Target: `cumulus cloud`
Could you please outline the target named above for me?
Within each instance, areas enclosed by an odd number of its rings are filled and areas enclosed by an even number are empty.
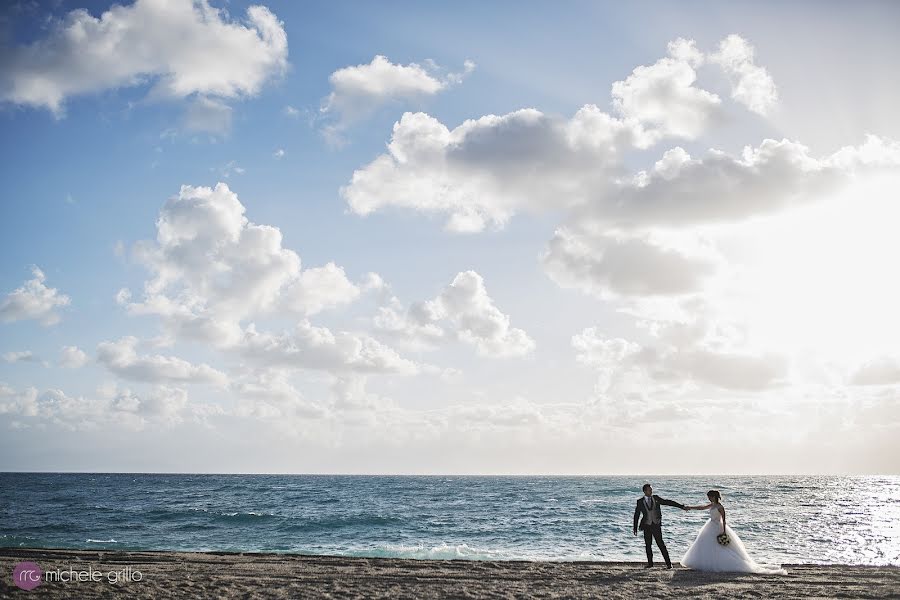
[[[641,350],[641,345],[621,338],[606,338],[601,335],[598,328],[591,327],[571,337],[571,345],[575,349],[577,362],[593,368],[598,374],[598,380],[594,388],[603,394],[614,388],[614,384],[625,376],[630,368],[630,363]]]
[[[235,348],[242,356],[256,364],[271,367],[282,367],[338,372],[415,374],[420,370],[418,365],[402,357],[395,351],[367,335],[348,332],[333,332],[328,328],[312,326],[307,320],[301,320],[294,330],[278,334],[258,331],[252,323],[243,333],[243,337]]]
[[[40,359],[34,355],[32,351],[11,351],[5,353],[0,357],[3,361],[8,363],[27,362],[40,362]]]
[[[84,9],[72,10],[61,20],[52,22],[47,35],[29,44],[4,49],[0,67],[0,98],[13,103],[47,108],[59,116],[63,115],[65,99],[72,96],[152,83],[151,96],[169,98],[200,97],[225,99],[256,95],[264,84],[287,69],[287,38],[281,22],[264,6],[249,6],[243,23],[231,20],[225,11],[210,6],[206,0],[166,2],[155,0],[138,0],[131,6],[114,5],[97,19]]]
[[[547,276],[562,287],[580,290],[605,300],[613,300],[702,295],[730,280],[740,286],[741,261],[735,263],[722,249],[741,237],[739,225],[760,217],[773,217],[799,207],[826,206],[855,181],[871,179],[884,172],[897,172],[900,165],[900,143],[869,135],[863,144],[845,147],[827,156],[815,157],[805,146],[788,140],[765,140],[756,148],[746,147],[739,157],[712,150],[706,158],[696,159],[679,147],[668,151],[653,166],[604,190],[591,200],[573,208],[540,257]]]
[[[602,199],[638,185],[629,183],[623,158],[625,151],[648,148],[666,138],[695,139],[715,123],[721,111],[721,98],[696,86],[696,68],[708,61],[692,41],[680,39],[669,44],[668,55],[651,65],[637,67],[627,78],[612,85],[613,115],[589,103],[568,119],[545,114],[532,108],[471,119],[452,129],[425,113],[405,113],[395,125],[386,152],[356,171],[340,192],[352,211],[362,216],[388,208],[409,209],[426,214],[447,215],[446,229],[467,234],[490,227],[501,228],[518,212],[558,211]],[[661,161],[677,169],[677,151]]]
[[[642,133],[641,146],[648,146],[662,137],[677,137],[692,139],[704,132],[719,113],[722,102],[717,95],[696,87],[697,74],[694,68],[703,62],[703,55],[696,48],[693,41],[679,39],[669,44],[669,55],[649,66],[639,66],[623,81],[617,81],[612,86],[613,106],[624,119],[638,123]]]
[[[684,247],[683,240],[668,241],[650,233],[626,234],[602,231],[598,233],[564,227],[557,230],[542,257],[543,266],[548,275],[561,287],[578,289],[599,297],[677,295],[698,292],[710,277],[716,273],[721,260],[713,249],[707,246],[695,244]],[[670,241],[682,241],[682,246]]]
[[[215,188],[183,186],[178,194],[166,202],[157,220],[157,241],[140,243],[134,248],[137,259],[151,270],[153,277],[146,282],[143,302],[132,302],[129,290],[122,290],[116,298],[133,315],[160,315],[169,335],[209,341],[223,345],[236,342],[241,336],[241,322],[254,316],[284,313],[308,316],[353,302],[361,293],[360,287],[349,280],[342,268],[332,263],[303,271],[298,253],[282,246],[282,233],[277,227],[255,224],[244,217],[245,207],[227,185],[220,183]]]
[[[657,331],[654,343],[646,344],[605,336],[598,327],[589,327],[571,338],[577,361],[597,369],[600,377],[597,388],[602,393],[619,393],[626,397],[645,394],[647,382],[679,385],[693,383],[726,390],[755,392],[783,385],[787,382],[789,362],[785,356],[772,352],[764,352],[741,349],[724,344],[707,330],[707,324],[697,324],[700,330],[680,339],[676,336],[684,331],[682,323],[663,322],[656,323],[657,327],[675,326],[680,330],[671,337]]]
[[[457,232],[478,232],[489,226],[502,227],[515,213],[570,209],[574,221],[590,220],[616,228],[678,227],[738,221],[762,214],[769,214],[828,196],[853,177],[866,172],[900,165],[897,142],[869,135],[863,144],[815,158],[805,146],[789,140],[764,140],[756,149],[748,146],[738,157],[713,149],[706,158],[694,158],[681,148],[669,149],[652,167],[627,178],[616,157],[619,137],[628,133],[619,122],[605,117],[594,107],[583,107],[571,121],[565,122],[528,109],[500,117],[492,116],[466,122],[452,131],[429,115],[406,113],[395,126],[388,152],[355,173],[341,192],[353,212],[363,216],[387,208],[405,208],[424,213],[447,215],[446,229]]]
[[[245,374],[230,384],[229,388],[239,400],[235,413],[240,416],[250,416],[263,419],[285,420],[289,422],[311,418],[320,418],[328,414],[327,407],[307,399],[292,385],[287,370],[266,368]]]
[[[571,337],[571,343],[576,352],[576,360],[581,363],[592,367],[605,368],[615,367],[627,358],[631,357],[638,353],[641,349],[640,345],[620,338],[604,338],[597,327],[590,327]]]
[[[491,115],[467,121],[452,130],[425,113],[405,113],[395,126],[387,152],[354,173],[349,184],[340,191],[353,213],[364,216],[386,208],[405,208],[424,213],[447,215],[446,229],[464,233],[478,232],[489,226],[500,228],[517,212],[564,208],[586,199],[585,192],[593,193],[609,184],[609,167],[615,166],[620,138],[630,136],[626,126],[592,106],[585,106],[569,121],[546,115],[534,109],[526,109],[500,116]]]
[[[761,354],[734,352],[704,348],[681,350],[661,357],[662,368],[670,371],[669,375],[680,379],[687,378],[708,383],[724,389],[753,391],[765,389],[785,384],[788,373],[788,360],[783,356],[773,352]]]
[[[459,82],[475,68],[474,62],[466,60],[462,73],[449,73],[431,61],[426,61],[424,65],[413,63],[406,65],[394,64],[386,56],[376,55],[370,63],[341,68],[330,75],[329,80],[332,90],[328,97],[322,101],[321,113],[334,116],[335,120],[329,127],[332,134],[337,133],[349,124],[371,113],[380,106],[392,101],[414,101],[434,95]]]
[[[145,286],[150,295],[159,294],[172,287],[192,298],[208,300],[214,312],[240,316],[269,308],[274,304],[283,285],[299,274],[300,259],[293,251],[283,248],[281,232],[277,228],[250,223],[244,215],[245,208],[227,185],[220,183],[215,188],[183,186],[178,194],[166,202],[157,221],[157,244],[140,244],[136,249],[137,257],[156,274]]]
[[[773,79],[765,68],[755,64],[755,49],[750,43],[738,35],[732,34],[720,42],[718,51],[710,56],[710,61],[721,66],[730,79],[732,98],[744,105],[750,110],[765,116],[777,102],[778,98],[777,89]]]
[[[850,377],[850,383],[853,385],[887,385],[900,384],[900,359],[890,356],[884,356],[868,362],[858,368]]]
[[[91,430],[106,426],[124,427],[137,431],[148,425],[169,426],[182,422],[187,400],[187,393],[182,389],[163,386],[156,386],[144,394],[137,394],[128,389],[113,388],[94,397],[71,396],[58,389],[48,389],[40,392],[33,386],[20,391],[0,385],[0,414],[24,418],[19,422],[27,426],[51,423],[68,430]]]
[[[434,349],[438,344],[451,337],[437,321],[434,314],[429,311],[427,302],[416,302],[406,309],[397,297],[392,297],[385,305],[379,307],[376,315],[373,320],[373,324],[380,335],[396,339],[413,348],[423,350]]]
[[[157,240],[136,244],[134,253],[138,261],[148,267],[151,275],[144,285],[143,298],[135,302],[129,289],[119,290],[115,300],[131,314],[159,316],[164,334],[155,343],[168,346],[184,340],[199,340],[253,367],[253,372],[313,370],[342,376],[348,374],[416,374],[423,367],[400,356],[396,351],[366,334],[314,326],[306,317],[353,303],[365,292],[381,290],[386,285],[376,273],[367,273],[359,283],[352,282],[341,267],[333,263],[303,270],[299,255],[283,246],[280,229],[254,223],[245,218],[245,207],[224,183],[212,188],[186,186],[166,202],[157,221]],[[125,378],[153,381],[179,381],[202,380],[223,384],[225,376],[205,365],[196,366],[171,357],[135,355],[135,338],[124,338],[116,342],[107,342],[98,349],[98,361]],[[307,411],[315,409],[292,392],[287,376],[267,374],[249,380],[245,375],[230,386],[243,400],[242,409],[254,413],[253,399],[269,394],[266,410]],[[258,318],[268,320],[291,319],[297,326],[286,331],[267,331],[255,325]]]
[[[461,340],[475,346],[480,355],[501,357],[526,355],[534,349],[535,343],[523,330],[510,327],[510,318],[498,309],[488,294],[482,277],[475,271],[466,271],[457,274],[451,284],[444,289],[439,296],[429,303],[428,310],[437,320],[446,319],[455,329]]]
[[[457,339],[475,347],[479,355],[493,357],[514,357],[529,354],[536,345],[524,330],[511,327],[509,316],[500,311],[488,293],[482,277],[476,271],[465,271],[457,274],[449,285],[434,299],[413,304],[404,312],[398,300],[394,297],[389,304],[380,308],[374,322],[377,329],[382,333],[400,338],[420,347],[427,348],[447,339]]]
[[[298,313],[308,315],[316,314],[330,308],[342,306],[353,302],[361,295],[361,288],[348,279],[343,268],[329,261],[325,266],[307,269],[302,271],[297,279],[284,288],[284,302],[287,307]]]
[[[227,375],[205,364],[195,365],[177,357],[158,355],[138,355],[136,348],[139,340],[132,336],[126,336],[116,341],[100,343],[97,348],[97,360],[111,372],[126,379],[160,384],[169,383],[207,383],[221,386],[227,384]]]
[[[822,158],[813,157],[808,148],[790,140],[764,140],[757,148],[745,147],[740,157],[713,150],[705,159],[696,159],[680,148],[669,150],[651,169],[639,172],[633,179],[580,208],[574,215],[575,219],[587,219],[617,227],[682,227],[713,223],[734,223],[756,216],[770,214],[828,197],[855,176],[889,167],[896,169],[900,164],[900,142],[869,136],[863,145],[845,148]]]
[[[87,354],[76,346],[64,346],[61,350],[59,362],[59,366],[66,368],[80,368],[88,362],[88,358]]]
[[[148,424],[153,424],[169,426],[184,422],[184,415],[188,402],[188,395],[185,390],[157,384],[145,393],[136,393],[129,389],[114,387],[106,393],[100,394],[97,403],[105,410],[112,414],[104,415],[106,419],[122,423],[134,429],[141,429]]]
[[[22,286],[7,294],[0,304],[0,321],[9,322],[30,319],[38,320],[42,325],[49,326],[61,321],[56,309],[70,305],[70,298],[56,289],[48,287],[44,283],[46,278],[43,272],[37,267],[32,267],[33,278],[25,282]]]
[[[344,423],[351,426],[366,425],[371,427],[384,426],[399,419],[409,416],[409,412],[402,409],[392,399],[373,393],[367,389],[368,376],[360,373],[336,374],[331,383],[331,396],[335,415],[342,419]]]

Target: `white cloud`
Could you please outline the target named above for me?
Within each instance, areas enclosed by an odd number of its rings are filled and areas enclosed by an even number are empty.
[[[116,341],[100,343],[97,348],[97,360],[111,372],[123,378],[139,381],[162,384],[167,383],[208,383],[221,386],[227,384],[227,375],[205,364],[195,365],[177,357],[158,355],[138,355],[136,349],[139,340],[131,336],[126,336]]]
[[[604,338],[597,327],[591,327],[585,329],[580,333],[573,336],[571,342],[576,352],[577,361],[586,365],[601,368],[608,368],[615,367],[627,358],[631,357],[639,352],[641,348],[638,344],[619,338]]]
[[[161,421],[165,423],[177,423],[182,421],[181,414],[187,403],[187,393],[184,389],[162,386],[157,386],[148,394],[144,396],[140,403],[138,412],[147,418]]]
[[[421,95],[432,95],[442,90],[445,84],[428,73],[426,69],[414,62],[406,66],[392,63],[384,56],[376,55],[370,63],[347,67],[335,71],[329,78],[333,90],[321,108],[325,112],[332,110],[346,110],[371,101],[382,101],[389,98],[414,98]]]
[[[391,101],[413,101],[439,93],[451,85],[460,83],[465,75],[474,70],[475,64],[469,60],[465,62],[463,73],[447,73],[431,61],[426,61],[424,66],[413,62],[407,65],[393,64],[386,56],[376,55],[370,63],[342,68],[329,75],[332,91],[322,104],[321,112],[325,114],[335,114],[337,121],[333,127],[340,129],[349,123],[371,113],[381,105]]]
[[[232,344],[242,335],[238,320],[227,318],[221,318],[205,306],[205,302],[199,298],[185,294],[174,300],[162,294],[147,295],[142,303],[129,303],[130,295],[127,290],[120,290],[116,298],[132,316],[152,315],[160,317],[163,328],[162,342],[166,345],[170,345],[178,339],[193,340],[210,343],[219,346]]]
[[[249,416],[265,419],[276,419],[290,423],[311,418],[320,418],[328,414],[327,408],[321,404],[315,403],[303,397],[290,381],[288,372],[280,369],[264,369],[246,374],[230,384],[230,389],[238,398],[238,404],[234,414],[241,416]]]
[[[183,417],[188,400],[188,396],[186,390],[160,385],[156,385],[147,394],[137,394],[126,388],[122,389],[114,388],[113,393],[99,399],[106,403],[105,410],[111,413],[107,418],[121,422],[134,429],[141,429],[149,423],[153,423],[161,425],[175,425],[183,422]]]
[[[639,66],[623,81],[618,81],[612,84],[613,105],[618,113],[626,120],[637,122],[645,132],[641,146],[650,145],[661,137],[671,136],[692,139],[704,132],[719,113],[722,102],[717,95],[694,86],[697,76],[694,67],[702,63],[703,56],[696,48],[693,41],[679,39],[669,44],[669,55],[650,66]]]
[[[231,160],[223,166],[217,169],[211,168],[210,171],[216,171],[224,178],[230,178],[231,174],[236,174],[241,175],[245,173],[245,169],[237,164],[236,160]]]
[[[745,147],[740,157],[713,150],[706,159],[695,159],[679,148],[670,150],[649,170],[640,172],[631,180],[580,208],[573,216],[580,221],[586,219],[613,227],[627,228],[644,227],[681,227],[712,223],[734,223],[756,216],[774,213],[831,196],[854,176],[900,165],[900,143],[870,136],[863,145],[845,148],[824,158],[815,158],[804,145],[788,140],[764,140],[757,148]]]
[[[886,195],[893,187],[892,178],[880,176],[883,171],[899,172],[900,144],[869,135],[865,143],[818,158],[796,142],[767,140],[736,158],[717,151],[698,161],[680,149],[670,150],[652,168],[623,183],[614,191],[572,211],[565,225],[558,229],[541,258],[546,272],[560,287],[577,289],[612,303],[607,307],[634,316],[637,325],[674,338],[643,346],[644,365],[626,362],[620,373],[630,373],[632,390],[648,381],[677,380],[735,390],[760,390],[783,385],[797,360],[810,360],[810,350],[845,362],[850,346],[875,348],[885,336],[873,334],[891,314],[896,289],[875,266],[893,246],[889,226],[879,225],[895,211]],[[862,294],[872,298],[864,315],[844,314],[840,323],[821,326]],[[731,329],[744,331],[734,338],[706,339],[712,324],[727,317]],[[867,231],[867,240],[835,246],[834,239],[843,239],[850,231]],[[828,371],[821,363],[809,372]],[[853,380],[864,381],[868,376],[860,372]]]
[[[405,309],[399,299],[392,297],[387,304],[379,307],[373,323],[379,334],[398,340],[415,349],[432,349],[446,339],[450,337],[443,327],[437,323],[436,316],[430,312],[427,302],[418,302]]]
[[[710,56],[710,61],[721,66],[728,76],[731,82],[731,90],[732,98],[743,104],[752,111],[762,115],[767,114],[777,102],[778,96],[776,85],[766,69],[755,64],[754,59],[755,50],[753,46],[740,36],[732,34],[720,42],[718,51]]]
[[[73,397],[58,389],[48,389],[42,392],[33,387],[19,391],[0,385],[0,414],[24,417],[25,426],[53,424],[67,430],[93,430],[104,426],[125,427],[132,430],[139,430],[148,425],[169,426],[180,423],[187,403],[187,393],[181,389],[162,386],[156,386],[145,394],[135,394],[130,390],[113,388],[93,398],[81,396]]]
[[[392,400],[370,392],[366,388],[368,378],[365,374],[355,373],[335,375],[331,385],[331,389],[335,413],[347,424],[368,424],[372,426],[382,425],[405,413]]]
[[[356,372],[361,373],[383,373],[414,374],[419,371],[419,366],[397,354],[394,350],[366,335],[343,332],[335,333],[325,327],[315,327],[304,319],[291,331],[278,334],[259,332],[253,324],[247,326],[242,338],[235,348],[243,357],[257,364],[269,367],[321,370],[340,373]]]
[[[301,314],[310,315],[316,314],[330,308],[340,307],[354,302],[361,294],[360,288],[348,279],[343,268],[329,262],[325,266],[307,269],[302,271],[297,279],[285,287],[283,294],[283,303],[291,310]]]
[[[859,367],[850,377],[850,383],[853,385],[889,385],[900,384],[900,361],[895,357],[885,356],[870,361]]]
[[[404,314],[396,298],[387,306],[381,307],[375,319],[376,328],[381,332],[407,340],[420,347],[432,346],[449,337],[453,337],[473,346],[480,355],[495,357],[514,357],[529,354],[536,345],[525,331],[510,326],[510,318],[498,309],[488,294],[482,277],[475,271],[459,272],[450,284],[434,299],[413,304]]]
[[[219,135],[226,135],[231,129],[233,109],[222,101],[200,95],[191,102],[186,109],[184,117],[184,126],[188,131],[203,132]]]
[[[153,0],[138,0],[131,6],[115,5],[96,19],[82,8],[71,12],[60,21],[51,22],[48,35],[29,44],[7,49],[0,69],[0,97],[14,103],[48,108],[59,116],[63,113],[65,100],[71,96],[152,83],[151,96],[181,98],[196,94],[205,97],[232,98],[255,95],[269,79],[287,70],[287,38],[281,22],[265,6],[248,7],[245,23],[231,22],[225,11],[210,6],[206,0],[165,2]]]
[[[222,345],[236,343],[241,336],[241,321],[258,316],[285,313],[307,316],[350,303],[360,295],[361,289],[347,278],[342,268],[330,262],[322,267],[302,270],[300,257],[293,251],[282,246],[282,235],[279,228],[251,223],[244,215],[245,207],[227,185],[220,183],[215,188],[183,186],[178,195],[167,201],[157,222],[157,241],[138,244],[135,250],[138,260],[149,268],[153,276],[146,284],[143,302],[132,302],[129,290],[120,291],[117,299],[132,314],[154,314],[160,316],[169,335],[209,341]]]
[[[60,322],[60,317],[56,309],[70,305],[70,298],[66,295],[60,293],[57,289],[47,287],[44,282],[46,278],[43,272],[37,267],[32,268],[33,279],[26,281],[23,286],[9,293],[0,303],[0,320],[8,322],[30,319],[38,320],[42,324],[47,326]]]
[[[219,183],[216,188],[183,186],[179,194],[166,202],[157,221],[157,244],[143,244],[135,248],[139,259],[156,275],[145,285],[150,298],[172,287],[183,298],[199,302],[208,302],[213,312],[238,317],[269,308],[276,301],[279,289],[299,273],[300,259],[295,253],[281,247],[282,236],[277,228],[253,224],[244,217],[244,207],[227,185]],[[192,302],[181,302],[182,307]]]
[[[355,171],[349,184],[340,191],[353,213],[363,216],[388,208],[400,208],[428,214],[447,215],[446,229],[466,234],[504,226],[513,215],[522,212],[559,211],[586,204],[602,203],[607,197],[622,202],[620,196],[642,186],[640,181],[630,182],[622,156],[626,151],[645,149],[666,138],[695,139],[716,122],[721,111],[721,100],[714,94],[696,86],[696,69],[707,61],[692,41],[679,39],[669,44],[669,54],[652,65],[637,67],[629,77],[612,85],[614,116],[589,103],[569,119],[547,115],[533,108],[468,120],[452,129],[426,113],[405,113],[395,125],[386,153]],[[648,177],[658,171],[661,176],[679,172],[682,149],[668,152]],[[741,169],[721,165],[722,183],[730,185]]]
[[[644,344],[624,339],[607,337],[596,327],[589,327],[571,338],[577,361],[597,369],[600,377],[597,387],[598,392],[623,398],[656,397],[660,394],[675,395],[677,389],[692,385],[744,392],[757,392],[787,384],[790,364],[787,356],[748,347],[744,333],[728,323],[715,320],[709,308],[693,297],[681,302],[685,320],[671,317],[646,318],[638,322],[651,334],[651,341]],[[654,396],[652,385],[664,386]]]
[[[467,271],[458,274],[436,299],[429,303],[429,308],[438,319],[447,319],[456,330],[462,340],[475,346],[480,355],[501,357],[526,355],[534,349],[535,343],[523,330],[510,327],[510,318],[498,309],[488,294],[482,277],[474,271]]]
[[[350,183],[340,191],[354,213],[364,216],[389,207],[405,208],[424,213],[448,215],[446,229],[457,232],[478,232],[489,226],[500,228],[517,212],[565,208],[585,199],[609,184],[609,169],[616,166],[620,139],[630,137],[629,128],[592,106],[585,106],[569,121],[548,116],[534,109],[526,109],[500,116],[491,115],[467,121],[451,131],[435,118],[423,113],[405,113],[395,126],[387,152],[354,173]]]
[[[669,240],[653,234],[628,234],[575,230],[563,227],[557,230],[541,258],[545,271],[561,287],[578,289],[600,297],[630,296],[678,295],[700,291],[708,279],[715,274],[721,260],[712,248],[696,244],[686,247],[677,243],[683,240]]]
[[[183,340],[200,340],[231,356],[243,359],[257,368],[291,370],[317,370],[334,374],[361,373],[415,374],[421,366],[401,357],[397,352],[367,335],[313,326],[305,317],[350,304],[364,292],[381,290],[386,286],[377,274],[368,273],[359,284],[351,282],[342,268],[333,263],[303,270],[298,254],[282,246],[282,234],[276,227],[253,224],[244,215],[245,207],[225,184],[219,184],[214,188],[183,186],[179,194],[167,201],[157,222],[157,241],[137,244],[135,250],[136,259],[148,267],[152,275],[145,283],[143,299],[136,303],[128,289],[119,290],[115,300],[133,315],[154,315],[160,317],[164,334],[155,343],[169,346]],[[98,359],[120,375],[140,380],[222,380],[225,376],[165,356],[136,357],[134,338],[125,338],[98,351]],[[302,318],[294,329],[280,333],[257,329],[254,318]],[[258,394],[265,386],[287,390],[285,381],[268,378],[267,383],[241,381],[232,387],[244,394]]]
[[[730,390],[761,390],[785,384],[788,373],[789,365],[786,358],[775,353],[755,354],[723,351],[704,348],[680,350],[672,354],[663,356],[661,368],[669,371],[668,376],[697,380]]]
[[[273,153],[273,157],[277,159],[282,159],[285,155],[285,151],[282,149],[278,149],[274,152]]]
[[[33,351],[11,351],[5,353],[0,357],[3,361],[8,363],[25,362],[40,362],[40,359],[31,352]]]
[[[491,225],[501,228],[516,212],[573,209],[576,221],[587,217],[616,227],[680,226],[717,222],[733,222],[815,200],[858,173],[900,164],[897,142],[869,136],[863,145],[845,148],[824,158],[815,158],[804,145],[787,140],[765,140],[756,148],[747,147],[739,157],[713,150],[705,159],[694,159],[680,147],[668,151],[649,169],[624,178],[615,158],[616,143],[602,141],[614,139],[620,131],[616,120],[595,119],[607,129],[594,129],[586,136],[584,122],[599,114],[596,107],[585,107],[567,124],[531,110],[466,122],[452,132],[428,115],[406,113],[396,126],[387,153],[353,174],[351,182],[340,191],[354,213],[364,215],[389,207],[409,208],[424,213],[448,214],[447,230],[472,233]]]
[[[65,346],[61,349],[61,353],[58,365],[65,368],[79,368],[83,366],[88,362],[88,355],[76,346]]]

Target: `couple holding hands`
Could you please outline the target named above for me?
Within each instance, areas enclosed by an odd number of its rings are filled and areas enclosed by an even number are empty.
[[[711,490],[707,493],[708,505],[686,506],[680,503],[662,498],[654,493],[650,483],[643,485],[643,496],[637,500],[634,515],[633,532],[636,536],[639,529],[643,531],[647,558],[646,568],[651,568],[653,564],[652,540],[655,540],[669,570],[673,567],[662,536],[661,524],[662,518],[661,506],[672,506],[685,510],[708,510],[710,517],[680,561],[682,566],[698,571],[787,574],[781,567],[769,567],[758,564],[749,556],[742,542],[732,528],[727,525],[725,509],[721,501],[721,494],[716,490]]]

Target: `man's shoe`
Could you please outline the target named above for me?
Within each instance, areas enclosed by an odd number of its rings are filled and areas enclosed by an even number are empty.
[[[648,569],[653,567],[654,565],[651,563],[644,565],[644,569]]]
[[[671,569],[673,568],[672,564],[667,564],[666,567],[666,569]]]

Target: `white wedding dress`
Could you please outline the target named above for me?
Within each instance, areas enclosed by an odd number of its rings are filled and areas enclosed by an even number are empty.
[[[788,574],[785,570],[779,567],[773,567],[757,564],[748,554],[741,540],[731,527],[726,524],[726,533],[730,541],[727,546],[720,545],[717,540],[717,536],[722,533],[722,517],[715,505],[709,509],[710,518],[700,531],[696,539],[684,555],[680,562],[682,566],[699,571],[756,573],[771,574]]]

